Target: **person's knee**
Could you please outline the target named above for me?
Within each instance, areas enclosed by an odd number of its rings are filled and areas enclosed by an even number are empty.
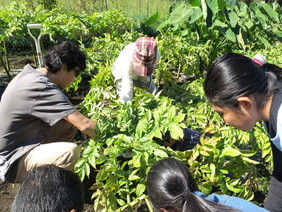
[[[81,148],[75,144],[70,144],[63,154],[59,157],[55,165],[69,170],[73,170],[74,168],[74,166],[77,160],[80,158]]]
[[[74,144],[72,148],[70,148],[70,155],[72,160],[76,162],[80,157],[81,149],[80,147],[75,144]]]

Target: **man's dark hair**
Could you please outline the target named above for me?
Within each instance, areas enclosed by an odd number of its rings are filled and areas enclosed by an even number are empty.
[[[81,71],[85,69],[86,67],[86,56],[84,52],[77,46],[73,43],[69,41],[64,41],[50,48],[48,52],[44,57],[44,64],[48,70],[49,71],[53,73],[57,72],[61,69],[64,64],[66,65],[68,70],[72,70]]]
[[[14,200],[11,211],[14,212],[66,212],[70,211],[74,209],[78,212],[82,212],[84,205],[84,198],[82,184],[77,174],[76,174],[71,171],[51,165],[46,166],[38,167],[29,172],[24,181]]]

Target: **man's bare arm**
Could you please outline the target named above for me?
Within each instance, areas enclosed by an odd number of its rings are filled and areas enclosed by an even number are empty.
[[[86,117],[79,112],[77,111],[76,111],[63,118],[67,121],[72,124],[76,127],[82,132],[90,136],[91,137],[95,138],[96,136],[95,134],[96,122]]]

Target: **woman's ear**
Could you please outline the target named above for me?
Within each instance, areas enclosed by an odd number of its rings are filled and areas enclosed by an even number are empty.
[[[251,110],[253,108],[254,104],[253,99],[249,97],[245,96],[244,97],[240,97],[237,99],[239,106],[239,107],[242,112]]]

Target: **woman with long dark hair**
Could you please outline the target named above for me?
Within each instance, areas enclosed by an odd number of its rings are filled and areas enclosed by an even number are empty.
[[[282,69],[274,64],[267,63],[266,58],[259,53],[252,59],[240,54],[232,53],[228,53],[215,60],[207,72],[204,84],[204,88],[205,94],[209,102],[214,109],[223,119],[226,123],[239,129],[245,131],[251,130],[258,121],[263,121],[267,132],[271,142],[274,166],[267,198],[264,205],[267,210],[274,211],[282,211],[282,143],[281,139],[282,135]]]
[[[227,196],[229,195],[212,194],[208,196],[199,191],[198,187],[189,171],[188,167],[178,160],[173,158],[165,158],[153,165],[148,174],[147,179],[147,188],[149,199],[154,211],[171,212],[221,212],[225,211],[232,212],[250,212],[254,211],[259,212],[265,212],[266,210],[246,200],[237,197]]]

